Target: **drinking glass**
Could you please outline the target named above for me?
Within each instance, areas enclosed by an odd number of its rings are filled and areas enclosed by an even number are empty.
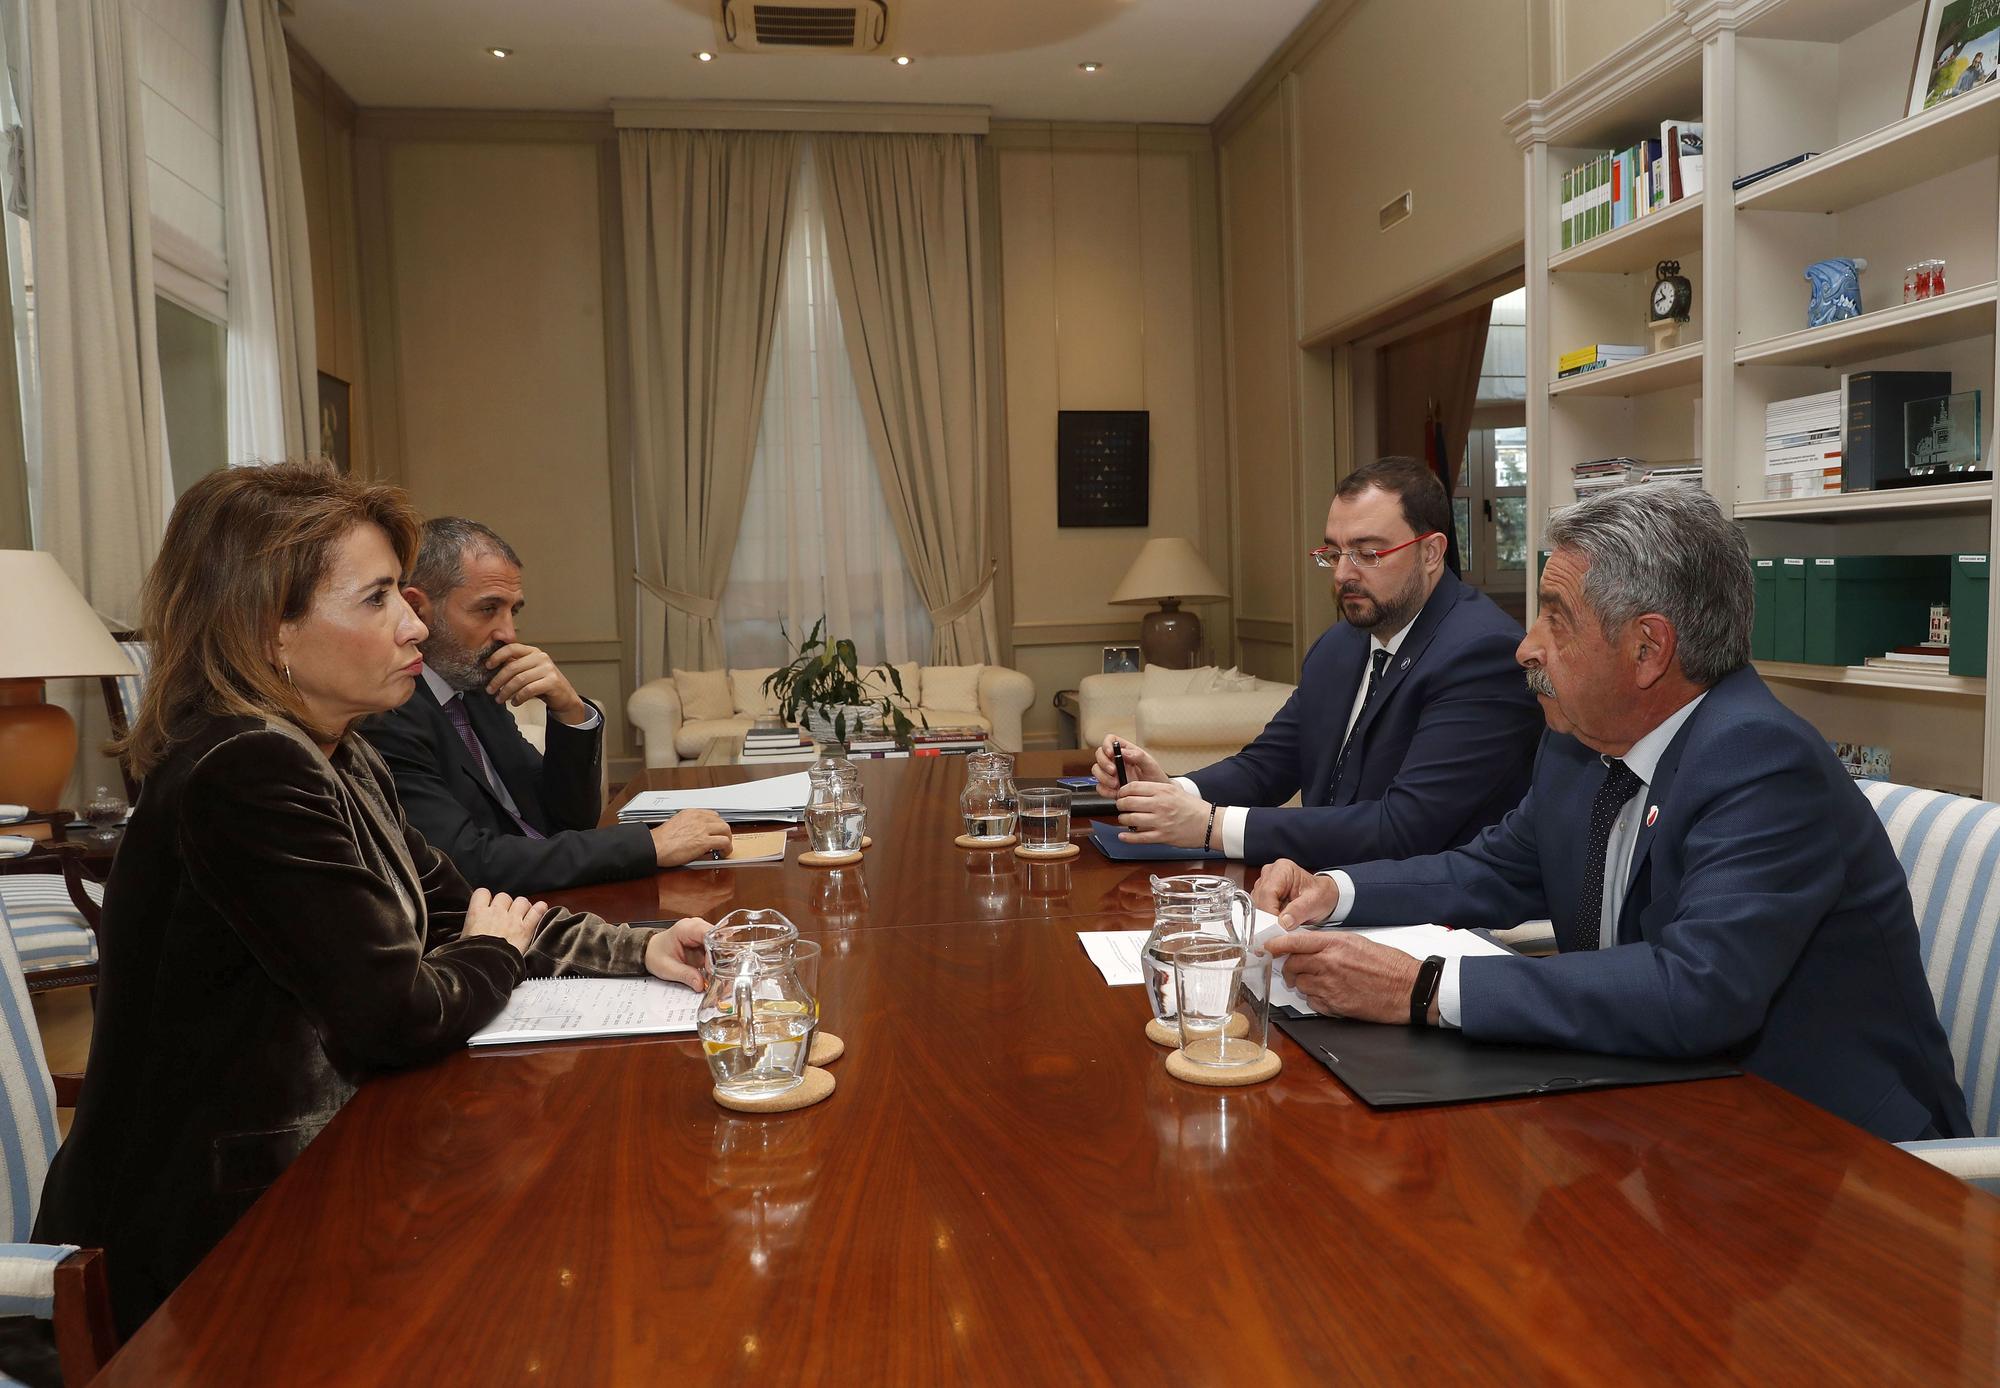
[[[1174,971],[1179,1003],[1177,1018],[1181,1052],[1188,1061],[1213,1068],[1231,1068],[1253,1064],[1262,1057],[1268,1042],[1272,955],[1217,940],[1200,952],[1188,951],[1175,958]]]
[[[1028,852],[1050,853],[1066,848],[1069,842],[1071,817],[1071,792],[1065,787],[1029,786],[1018,789],[1018,831],[1021,849]]]
[[[761,909],[731,911],[708,932],[703,942],[710,962],[709,981],[697,1012],[697,1032],[716,1087],[725,1094],[745,1096],[786,1092],[800,1084],[818,1017],[817,996],[801,977],[797,928],[779,912]],[[818,946],[808,949],[816,982]]]
[[[809,774],[810,791],[806,811],[806,827],[813,851],[827,855],[845,855],[860,851],[865,823],[865,809],[858,772],[851,764],[814,768]]]
[[[1905,268],[1903,283],[1902,302],[1906,304],[1915,301],[1918,297],[1918,285],[1919,265],[1913,264]]]
[[[1012,757],[1004,753],[988,751],[966,755],[967,783],[959,799],[967,838],[980,842],[997,844],[1015,835],[1018,801],[1012,774]]]

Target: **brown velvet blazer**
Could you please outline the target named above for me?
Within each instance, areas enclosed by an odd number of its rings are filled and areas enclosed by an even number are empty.
[[[522,976],[638,974],[651,930],[608,924],[591,915],[550,911],[525,956],[498,937],[460,938],[468,885],[405,821],[386,765],[366,742],[351,733],[328,756],[290,723],[209,717],[195,722],[146,781],[106,889],[94,1035],[74,1125],[50,1167],[34,1237],[105,1248],[119,1329],[129,1335],[320,1131],[371,1072],[426,1063],[454,1051],[497,1013]]]

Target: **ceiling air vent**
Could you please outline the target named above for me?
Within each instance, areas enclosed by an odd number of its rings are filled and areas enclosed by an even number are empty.
[[[884,0],[721,0],[721,20],[724,38],[731,47],[744,51],[808,50],[826,52],[871,52],[880,48],[886,38],[888,11]]]

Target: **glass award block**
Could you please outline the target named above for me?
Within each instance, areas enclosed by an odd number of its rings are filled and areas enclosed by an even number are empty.
[[[1975,390],[1913,400],[1905,404],[1905,438],[1908,471],[1912,477],[1976,470],[1980,461],[1982,393]]]

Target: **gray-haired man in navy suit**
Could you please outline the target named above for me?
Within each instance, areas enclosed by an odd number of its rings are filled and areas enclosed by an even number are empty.
[[[1551,523],[1537,619],[1518,652],[1548,722],[1527,798],[1497,825],[1457,851],[1313,874],[1290,860],[1272,864],[1253,894],[1285,924],[1383,925],[1425,921],[1494,928],[1545,917],[1555,922],[1555,957],[1484,956],[1425,962],[1343,930],[1293,930],[1270,941],[1289,978],[1321,1011],[1374,1022],[1457,1026],[1475,1040],[1542,1044],[1634,1056],[1723,1057],[1890,1141],[1968,1134],[1968,1114],[1923,968],[1906,877],[1874,811],[1817,731],[1776,700],[1749,663],[1754,588],[1747,542],[1711,497],[1690,487],[1627,487],[1567,509]]]

